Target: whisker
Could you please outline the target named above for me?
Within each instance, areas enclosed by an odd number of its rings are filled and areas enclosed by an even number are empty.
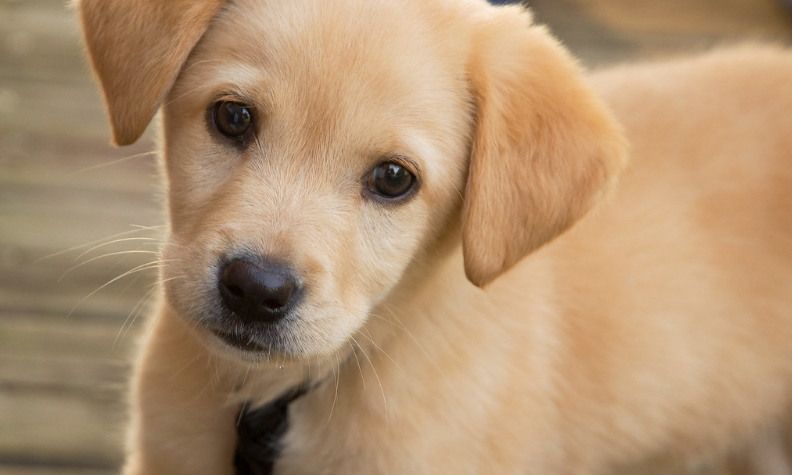
[[[336,369],[333,371],[335,379],[335,391],[333,401],[331,408],[330,413],[326,422],[324,428],[327,428],[332,418],[338,399],[338,394],[340,382],[340,375],[341,367],[340,358],[337,351],[334,354],[336,361]]]
[[[194,356],[191,360],[187,362],[179,369],[173,372],[169,377],[169,381],[172,381],[183,372],[195,363],[202,355],[199,353]]]
[[[389,425],[389,414],[386,396],[385,395],[384,387],[379,376],[375,366],[366,351],[354,337],[350,336],[349,338],[358,346],[366,359],[367,359],[372,369],[374,376],[378,383],[382,397],[385,416],[386,422],[386,429]]]
[[[161,318],[162,318],[163,312],[154,313],[150,319],[150,323],[144,327],[145,331],[141,336],[144,341],[150,338],[153,331],[156,327]]]
[[[129,280],[128,280],[126,284],[120,292],[122,294],[126,292],[135,284],[136,284],[139,279],[143,274],[141,273],[137,273]],[[118,265],[125,259],[125,256],[111,266],[109,270],[113,269]]]
[[[359,359],[356,353],[357,353],[351,341],[348,339],[347,341],[350,346],[352,350],[352,353],[356,361],[357,367],[358,367],[362,382],[364,391],[365,391],[366,387],[366,384],[364,374],[361,367]]]
[[[248,363],[247,365],[245,374],[242,381],[241,386],[244,386],[248,377],[249,373],[251,369],[252,363]]]
[[[116,239],[93,246],[79,254],[73,261],[76,261],[85,255],[95,250],[106,246],[123,242],[136,241],[154,241],[159,243],[163,243],[160,239],[145,237],[132,237],[128,238]]]
[[[363,327],[367,334],[360,334],[367,338],[374,348],[390,360],[396,367],[400,369],[400,367],[393,358],[378,345],[376,343],[370,333],[367,327]]]
[[[103,168],[121,163],[127,161],[151,155],[155,155],[159,152],[155,151],[147,151],[122,158],[99,164],[84,168],[70,173],[66,175],[66,178],[70,178],[76,175],[90,171]]]
[[[236,423],[236,427],[239,427],[241,423],[243,416],[246,411],[246,407],[245,403],[242,403],[237,418]]]
[[[212,84],[203,84],[205,85],[198,86],[186,92],[166,103],[165,105],[170,105],[183,98],[195,92],[200,90],[209,88],[215,86]]]
[[[445,374],[436,363],[434,359],[430,355],[423,344],[421,344],[417,338],[413,334],[396,315],[392,311],[385,309],[393,316],[391,317],[398,321],[395,322],[387,318],[371,313],[369,315],[391,324],[398,329],[402,330],[412,341],[427,360],[439,373],[445,376]]]
[[[154,251],[136,250],[128,250],[126,251],[121,251],[105,254],[91,258],[87,260],[77,264],[71,267],[62,274],[58,280],[59,283],[65,276],[71,272],[76,269],[99,259],[120,255],[139,254],[150,254],[159,255],[159,252]]]
[[[148,263],[137,266],[110,280],[93,291],[83,298],[73,306],[67,315],[67,318],[71,316],[76,308],[85,301],[92,296],[106,287],[119,280],[129,275],[146,270],[156,268],[160,266],[163,262],[157,261],[158,262]]]
[[[113,343],[112,348],[115,349],[119,343],[125,339],[128,332],[145,306],[150,300],[156,289],[152,288],[145,293],[144,295],[130,312],[119,330]]]
[[[145,229],[141,227],[136,227],[139,229],[134,229],[116,234],[100,239],[66,249],[49,254],[33,261],[33,264],[36,264],[47,259],[80,249],[85,247],[94,245],[98,243],[101,243],[109,239],[113,239],[118,237],[140,232]]]
[[[209,379],[212,385],[212,389],[213,389],[220,384],[221,379],[217,361],[210,353],[209,359],[209,363],[214,371],[212,371],[212,375]]]
[[[137,229],[142,230],[156,231],[159,232],[167,228],[167,224],[157,225],[148,226],[144,225],[132,224],[130,226]]]
[[[179,279],[184,278],[185,278],[185,276],[181,274],[174,276],[164,279],[159,279],[156,281],[148,285],[149,288],[153,288],[162,287],[165,283]]]

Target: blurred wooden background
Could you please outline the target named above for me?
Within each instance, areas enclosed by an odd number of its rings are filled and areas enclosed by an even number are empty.
[[[121,458],[121,429],[124,418],[124,384],[135,333],[141,328],[139,314],[153,294],[155,250],[162,218],[157,198],[159,189],[153,147],[151,131],[137,145],[119,150],[107,146],[109,133],[105,115],[82,54],[75,14],[60,0],[0,0],[0,473],[10,475],[58,474],[84,475],[113,473]],[[792,22],[789,10],[778,0],[532,0],[531,4],[539,22],[547,23],[588,66],[597,67],[611,63],[697,51],[725,43],[763,40],[792,44]]]

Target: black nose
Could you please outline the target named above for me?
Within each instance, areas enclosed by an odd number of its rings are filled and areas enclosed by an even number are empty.
[[[258,322],[274,322],[285,316],[300,289],[300,285],[290,270],[284,267],[263,262],[257,263],[243,258],[239,258],[227,262],[221,270],[219,282],[219,292],[226,307],[247,323]]]

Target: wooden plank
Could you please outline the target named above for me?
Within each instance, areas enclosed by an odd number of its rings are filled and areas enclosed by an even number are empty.
[[[123,412],[118,400],[119,394],[97,388],[91,395],[77,394],[69,391],[44,391],[39,388],[23,388],[4,385],[0,391],[0,417],[5,428],[0,433],[0,473],[4,464],[31,464],[77,466],[95,466],[112,467],[120,461],[121,451]]]
[[[616,0],[528,0],[534,10],[538,21],[548,24],[552,30],[586,65],[594,67],[631,60],[685,54],[719,46],[750,41],[767,41],[792,45],[792,16],[789,9],[779,0],[670,0],[656,1]]]
[[[118,471],[114,469],[92,468],[72,468],[57,466],[42,467],[18,465],[15,466],[7,465],[2,467],[4,475],[115,475]]]
[[[118,321],[86,318],[67,319],[48,315],[6,313],[0,314],[0,422],[0,464],[43,464],[59,467],[99,466],[112,467],[120,461],[121,429],[124,418],[123,402],[129,366],[129,356],[137,330],[119,337]]]
[[[744,39],[753,36],[771,39],[775,37],[788,40],[792,31],[792,20],[786,7],[779,0],[665,0],[661,2],[640,2],[633,0],[577,0],[577,3],[588,10],[598,23],[609,29],[638,38],[642,36],[653,38],[655,34],[669,35],[716,36],[725,40],[736,38]]]

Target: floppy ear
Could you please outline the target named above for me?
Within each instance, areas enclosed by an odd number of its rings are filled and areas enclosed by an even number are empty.
[[[476,125],[462,216],[463,249],[466,275],[477,286],[485,285],[510,268],[526,255],[556,237],[581,218],[611,185],[626,159],[626,146],[620,129],[604,105],[597,99],[584,82],[581,69],[565,50],[543,27],[531,26],[530,14],[519,7],[499,7],[497,12],[479,31],[475,40],[468,73],[476,103]]]
[[[103,91],[111,122],[115,145],[126,145],[134,142],[140,137],[171,87],[190,52],[206,30],[211,20],[224,4],[226,0],[77,0],[85,41],[93,68]]]

